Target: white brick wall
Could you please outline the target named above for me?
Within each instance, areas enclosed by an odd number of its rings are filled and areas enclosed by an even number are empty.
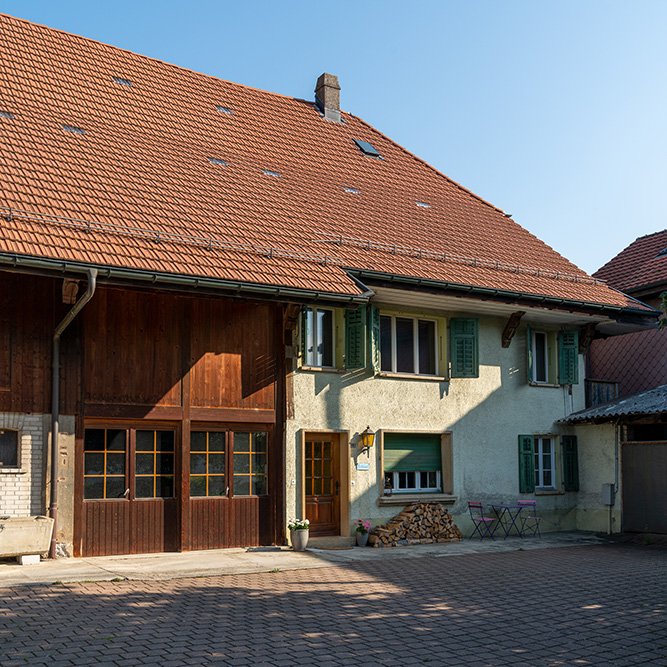
[[[0,413],[0,429],[11,429],[19,431],[20,443],[19,468],[0,468],[0,515],[18,516],[44,515],[43,497],[44,443],[47,436],[44,432],[45,419],[43,415],[12,413]]]

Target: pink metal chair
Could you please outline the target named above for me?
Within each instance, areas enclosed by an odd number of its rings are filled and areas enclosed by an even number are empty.
[[[482,502],[468,502],[469,512],[475,528],[469,539],[471,539],[478,533],[481,542],[485,537],[489,537],[495,541],[492,529],[492,524],[497,520],[494,518],[488,517],[484,515]]]
[[[520,515],[521,523],[521,536],[524,537],[528,535],[532,535],[541,538],[539,527],[540,522],[542,518],[536,515],[536,500],[518,500],[516,505],[520,505],[523,508]]]

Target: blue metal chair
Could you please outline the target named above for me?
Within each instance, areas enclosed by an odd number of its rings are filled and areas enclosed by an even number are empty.
[[[483,510],[483,506],[481,502],[468,502],[469,512],[475,528],[469,539],[471,539],[478,533],[481,542],[485,537],[489,537],[495,541],[492,529],[492,525],[497,519],[485,516]]]
[[[523,507],[520,515],[521,523],[521,536],[532,535],[541,538],[539,527],[540,522],[542,518],[536,515],[536,500],[518,500],[517,504]]]

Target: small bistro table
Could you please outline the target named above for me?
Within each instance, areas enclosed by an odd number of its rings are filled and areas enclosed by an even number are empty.
[[[494,536],[500,527],[504,534],[504,540],[510,535],[510,531],[514,528],[518,536],[523,538],[521,529],[517,522],[524,506],[516,504],[490,504],[497,518],[497,522],[493,530]]]

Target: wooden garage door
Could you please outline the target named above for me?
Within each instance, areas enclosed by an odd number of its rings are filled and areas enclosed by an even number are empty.
[[[667,443],[663,442],[623,443],[622,448],[622,458],[623,530],[630,532],[646,532],[667,534]]]

